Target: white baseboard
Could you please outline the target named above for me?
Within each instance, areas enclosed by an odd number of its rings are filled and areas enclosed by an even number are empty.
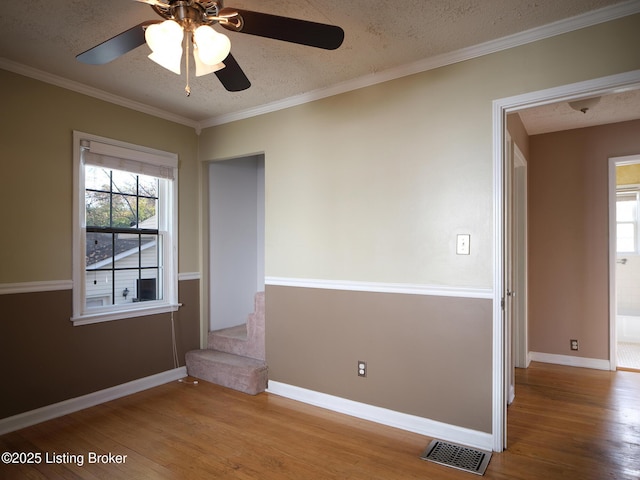
[[[0,420],[0,435],[14,431],[87,408],[135,393],[183,378],[187,375],[186,367],[180,367],[109,388],[74,398],[9,417]]]
[[[269,381],[267,392],[277,395],[337,412],[430,437],[491,451],[493,444],[493,439],[491,434],[443,423],[428,419],[350,400],[294,386],[274,381]]]
[[[602,370],[610,370],[610,360],[595,359],[563,355],[534,352],[530,352],[529,355],[532,361],[584,368],[588,368]]]

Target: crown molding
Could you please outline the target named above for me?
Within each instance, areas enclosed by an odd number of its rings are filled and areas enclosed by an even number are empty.
[[[155,107],[106,92],[102,90],[37,69],[2,57],[0,60],[0,68],[31,78],[101,100],[173,122],[194,128],[198,132],[200,124],[197,121],[180,116]]]
[[[245,110],[212,117],[199,123],[201,128],[206,128],[269,113],[374,85],[468,60],[531,43],[548,38],[635,14],[640,13],[640,1],[630,0],[618,4],[589,12],[477,45],[428,58],[419,61],[345,81],[331,86]]]

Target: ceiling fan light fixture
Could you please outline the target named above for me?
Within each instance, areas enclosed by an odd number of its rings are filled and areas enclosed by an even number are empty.
[[[229,31],[333,51],[340,47],[345,39],[344,30],[338,26],[237,8],[225,8],[222,0],[136,0],[148,4],[162,20],[147,20],[112,37],[77,55],[77,60],[88,65],[103,65],[147,43],[152,52],[149,58],[179,75],[183,55],[189,57],[191,49],[195,55],[197,75],[205,75],[214,72],[225,89],[230,92],[240,92],[250,87],[251,83],[230,51],[230,40],[210,27],[216,25]],[[187,80],[185,90],[190,95],[189,72],[192,61],[188,57],[184,64]],[[181,45],[184,40],[184,51]],[[184,38],[186,32],[189,38]]]
[[[196,77],[204,76],[222,69],[225,68],[225,64],[223,62],[213,65],[208,65],[203,63],[200,59],[195,50],[194,52],[194,56],[196,71]]]
[[[181,26],[176,22],[172,20],[167,20],[159,24],[150,25],[145,32],[145,39],[152,52],[148,57],[149,58],[163,67],[179,75],[182,55],[182,41],[184,36],[184,32]]]
[[[229,38],[225,35],[217,32],[211,27],[207,25],[202,25],[194,30],[194,41],[197,48],[194,51],[194,55],[198,57],[201,62],[206,65],[213,66],[221,64],[230,52],[231,46]]]
[[[181,66],[182,50],[165,52],[160,53],[156,52],[153,52],[147,57],[159,65],[169,70],[178,75],[180,75],[181,71]]]

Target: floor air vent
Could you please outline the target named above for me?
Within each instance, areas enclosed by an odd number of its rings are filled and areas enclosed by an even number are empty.
[[[491,453],[436,440],[433,440],[429,445],[421,457],[422,459],[479,475],[483,475],[491,458]]]

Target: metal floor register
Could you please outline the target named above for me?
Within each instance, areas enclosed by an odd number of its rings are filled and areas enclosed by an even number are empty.
[[[483,475],[491,458],[491,452],[482,451],[437,440],[433,440],[429,445],[420,458],[429,461],[479,475]]]

